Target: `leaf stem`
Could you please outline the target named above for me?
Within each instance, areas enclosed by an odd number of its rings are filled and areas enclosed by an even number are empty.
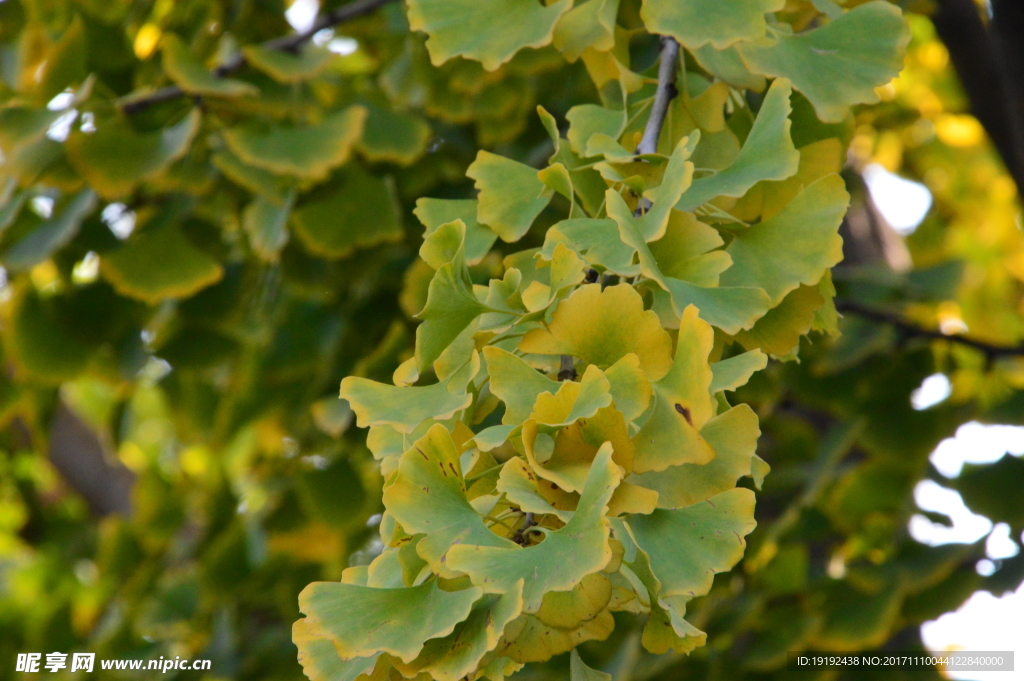
[[[305,31],[275,38],[262,44],[264,48],[290,52],[294,52],[320,31],[365,15],[394,0],[356,0],[319,16],[310,28]],[[173,100],[185,95],[184,91],[176,84],[158,89],[147,95],[135,98],[129,96],[123,100],[120,107],[123,113],[130,115],[136,114],[154,105]],[[212,75],[217,78],[223,78],[241,69],[247,63],[244,55],[239,51],[230,56],[225,62],[212,71]]]

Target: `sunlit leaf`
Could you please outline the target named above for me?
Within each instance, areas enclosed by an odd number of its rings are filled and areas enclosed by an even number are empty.
[[[670,35],[688,48],[698,48],[710,43],[715,49],[722,49],[739,41],[747,41],[763,37],[767,28],[764,13],[777,11],[784,6],[786,0],[683,0],[674,2],[670,0],[644,0],[640,14],[649,31],[654,34]]]

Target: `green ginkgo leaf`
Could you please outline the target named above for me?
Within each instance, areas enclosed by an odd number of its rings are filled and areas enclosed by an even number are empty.
[[[597,572],[586,576],[571,591],[553,591],[545,595],[541,608],[535,616],[549,626],[564,630],[577,629],[581,624],[598,616],[607,608],[612,596],[612,586],[610,580],[604,574]]]
[[[357,425],[362,428],[380,425],[388,425],[401,432],[411,433],[423,422],[429,420],[444,420],[472,404],[472,395],[463,392],[453,393],[451,381],[440,382],[429,386],[398,387],[380,383],[365,378],[349,376],[342,380],[340,397],[349,401],[357,419]]]
[[[468,501],[458,452],[450,434],[443,424],[437,423],[402,456],[397,476],[384,491],[384,505],[408,533],[425,535],[416,548],[417,552],[430,566],[435,573],[447,578],[452,578],[460,575],[442,561],[452,544],[514,548],[516,544],[490,531],[479,514]]]
[[[371,673],[379,663],[380,653],[364,657],[359,657],[343,660],[328,637],[309,625],[308,619],[302,618],[293,623],[292,632],[292,640],[298,649],[298,660],[308,678],[312,681],[353,681]]]
[[[258,195],[243,211],[242,224],[249,238],[250,247],[259,258],[266,261],[274,261],[288,240],[289,236],[287,225],[295,199],[295,192],[291,191],[280,204]]]
[[[611,459],[612,447],[607,443],[599,451],[588,474],[577,509],[568,523],[560,530],[552,531],[541,528],[546,538],[536,546],[509,549],[462,545],[456,545],[449,550],[447,564],[451,568],[468,574],[473,583],[489,593],[507,593],[524,580],[523,612],[538,612],[545,594],[551,591],[569,591],[585,577],[604,568],[612,556],[609,540],[609,530],[605,515],[608,503],[621,478],[619,470]]]
[[[575,648],[570,655],[570,681],[612,681],[612,676],[607,673],[592,669],[585,664],[580,657]]]
[[[72,198],[63,206],[58,206],[59,214],[44,222],[36,227],[4,253],[2,257],[3,266],[13,272],[29,269],[48,259],[52,254],[72,240],[77,234],[84,219],[92,212],[96,205],[96,194],[90,189],[84,189]]]
[[[753,350],[715,363],[711,365],[713,376],[710,388],[711,393],[734,390],[746,384],[754,373],[764,369],[767,365],[767,356],[759,350]]]
[[[622,110],[609,109],[595,104],[583,104],[572,107],[566,115],[569,125],[567,137],[572,150],[577,154],[582,156],[591,137],[595,134],[604,134],[613,139],[618,139],[625,127],[627,122],[626,112]],[[589,0],[588,5],[600,0]]]
[[[333,180],[330,187],[316,194],[293,211],[292,222],[296,234],[308,250],[325,258],[338,259],[349,256],[357,249],[397,241],[404,236],[400,208],[394,184],[390,177],[379,177],[368,172],[358,164],[353,163],[341,170]]]
[[[551,258],[557,245],[563,244],[577,253],[590,265],[606,272],[623,276],[636,276],[639,272],[639,266],[633,262],[635,250],[623,242],[619,234],[617,223],[609,219],[580,218],[561,221],[548,229],[541,252],[544,257]]]
[[[307,43],[294,52],[277,49],[257,44],[243,47],[242,51],[247,63],[265,73],[279,83],[298,83],[315,77],[325,71],[338,56],[322,47]]]
[[[174,34],[169,33],[164,35],[162,46],[163,67],[168,76],[185,92],[193,95],[231,97],[259,94],[259,89],[254,85],[235,79],[216,77],[194,57],[187,46]]]
[[[243,161],[273,173],[294,175],[303,178],[324,179],[331,169],[345,164],[350,157],[352,148],[362,135],[367,112],[365,107],[354,105],[329,115],[316,124],[299,126],[287,126],[275,124],[266,126],[251,124],[229,129],[224,132],[224,139],[229,149]]]
[[[792,110],[790,100],[792,90],[790,82],[781,77],[774,82],[766,95],[753,126],[739,154],[729,167],[713,174],[696,178],[675,206],[678,210],[692,211],[717,196],[741,197],[752,187],[759,182],[767,180],[783,180],[796,173],[799,166],[800,156],[793,143],[790,135],[791,123],[789,116]]]
[[[122,294],[152,304],[169,299],[187,297],[221,279],[224,270],[221,264],[209,254],[192,244],[177,224],[163,223],[134,234],[123,246],[102,256],[100,270],[104,277]]]
[[[522,359],[500,348],[491,346],[483,348],[483,354],[487,363],[491,392],[505,403],[505,412],[502,419],[502,423],[518,425],[522,423],[528,418],[539,395],[543,393],[556,393],[560,387],[559,382],[550,379],[529,365]]]
[[[610,286],[602,291],[599,284],[581,286],[558,305],[548,328],[531,330],[520,343],[520,349],[528,353],[560,355],[565,354],[602,368],[608,368],[630,353],[637,355],[642,369],[649,380],[659,380],[671,368],[671,340],[661,326],[655,313],[643,310],[643,298],[629,285]]]
[[[684,312],[681,318],[675,358],[669,371],[653,385],[653,403],[640,430],[634,438],[635,451],[634,468],[635,472],[661,471],[668,467],[686,463],[703,464],[711,460],[714,455],[710,445],[700,436],[699,431],[715,412],[709,389],[713,375],[707,361],[713,345],[713,331],[709,325],[698,317],[697,308],[690,306]]]
[[[676,596],[691,598],[709,593],[715,573],[730,570],[742,557],[745,546],[744,537],[754,529],[754,493],[747,489],[735,488],[694,505],[673,510],[659,509],[652,514],[631,516],[626,521],[633,533],[637,544],[650,558],[651,569],[662,585],[661,598]]]
[[[468,617],[474,604],[483,594],[482,588],[472,587],[458,591],[448,591],[441,588],[436,578],[418,586],[402,588],[375,588],[335,582],[314,582],[305,587],[299,596],[300,610],[307,615],[307,626],[323,632],[330,640],[342,658],[365,657],[384,651],[409,663],[418,656],[427,640],[449,635],[457,625]]]
[[[780,303],[759,320],[751,329],[743,331],[736,335],[736,340],[747,349],[759,348],[773,357],[785,357],[798,348],[801,337],[810,332],[813,326],[816,312],[826,303],[817,285],[811,286],[801,285],[784,297]]]
[[[771,301],[764,290],[753,286],[717,287],[718,273],[722,271],[723,261],[716,251],[690,260],[691,267],[689,274],[696,272],[698,281],[716,286],[705,286],[665,275],[639,228],[638,222],[620,195],[610,189],[607,194],[608,214],[618,223],[621,240],[634,249],[638,256],[641,273],[658,284],[669,296],[667,315],[674,321],[682,315],[683,310],[690,306],[695,306],[705,321],[731,334],[750,327],[769,310]],[[701,272],[709,266],[710,272]],[[658,301],[657,294],[654,302],[657,307]],[[665,249],[670,253],[675,249],[671,248]]]
[[[481,598],[474,606],[466,620],[458,624],[449,636],[428,640],[420,654],[410,665],[401,665],[400,670],[407,675],[411,672],[427,672],[433,681],[459,681],[468,677],[473,673],[484,656],[496,647],[507,624],[520,615],[522,608],[522,585],[518,584],[516,588],[505,594],[488,594]]]
[[[701,465],[687,464],[669,467],[663,471],[633,475],[629,481],[659,492],[658,507],[663,508],[681,508],[699,503],[734,488],[741,477],[751,475],[751,464],[760,434],[757,416],[748,405],[743,404],[732,408],[708,421],[701,430],[701,435],[714,450],[714,459]]]
[[[756,287],[766,290],[774,306],[801,284],[812,285],[818,283],[826,271],[841,261],[843,241],[838,230],[849,203],[849,197],[841,176],[829,175],[809,185],[782,211],[770,219],[750,227],[736,236],[726,250],[735,264],[722,275],[721,282],[724,286]]]
[[[621,412],[625,421],[630,422],[640,417],[646,410],[654,391],[640,367],[639,357],[631,353],[626,355],[604,373],[609,382],[611,395],[617,410]]]
[[[289,186],[292,182],[290,178],[281,177],[262,169],[251,165],[243,161],[226,149],[213,154],[210,160],[228,179],[255,194],[261,195],[279,204],[284,201],[289,191]]]
[[[648,30],[654,34],[670,35],[688,48],[694,49],[710,44],[717,49],[723,49],[739,41],[748,41],[763,37],[767,27],[764,14],[782,9],[786,0],[644,0],[640,14]]]
[[[744,60],[754,72],[774,77],[786,78],[811,101],[819,118],[826,123],[840,122],[846,117],[851,105],[877,103],[880,99],[874,88],[884,85],[897,76],[901,68],[910,33],[899,7],[888,2],[875,1],[861,4],[837,18],[813,30],[797,34],[774,30],[774,36],[736,46]]]
[[[555,47],[559,49],[569,62],[575,62],[587,48],[605,52],[615,46],[615,26],[620,0],[592,0],[576,6],[560,18],[554,29],[553,40]]]
[[[522,663],[547,661],[553,656],[570,651],[582,643],[593,640],[606,640],[615,628],[615,621],[609,610],[604,610],[595,617],[584,622],[577,629],[565,630],[547,625],[536,616],[524,614],[507,626],[505,636],[497,650],[502,654]]]
[[[541,482],[524,460],[518,457],[512,457],[502,468],[496,487],[498,493],[505,494],[507,499],[518,506],[522,511],[538,514],[553,514],[564,522],[568,522],[578,502],[579,494],[569,493],[546,482]]]
[[[554,193],[538,178],[536,169],[513,160],[481,150],[467,171],[467,176],[474,179],[479,192],[478,217],[479,222],[489,227],[505,241],[511,243],[519,240],[526,234],[535,219],[548,204]]]
[[[468,265],[475,265],[489,252],[497,238],[497,234],[477,221],[478,204],[476,200],[451,200],[428,198],[419,198],[416,203],[416,207],[413,212],[425,228],[424,239],[428,238],[439,226],[461,219],[465,226],[465,234],[464,257]]]
[[[426,44],[432,63],[437,67],[453,57],[460,56],[481,62],[486,70],[492,71],[509,60],[524,47],[542,47],[550,43],[556,22],[572,5],[571,0],[560,0],[547,6],[528,0],[497,0],[483,4],[470,0],[410,0],[407,7],[411,29],[426,32],[429,37]],[[495,21],[496,17],[506,17],[508,21]]]
[[[153,177],[187,152],[203,118],[197,109],[193,109],[179,123],[160,131],[139,134],[122,118],[112,119],[96,126],[95,132],[89,133],[74,130],[66,142],[68,159],[76,170],[100,196],[109,199],[119,198],[129,193],[138,183]]]
[[[766,86],[766,79],[761,75],[752,73],[743,61],[735,45],[719,51],[709,44],[703,47],[690,50],[701,67],[726,83],[738,88],[744,88],[757,92],[763,92]]]
[[[425,308],[417,315],[424,321],[416,330],[416,359],[418,371],[423,374],[448,347],[480,315],[489,311],[488,307],[479,301],[474,293],[467,269],[460,248],[453,260],[444,264],[438,269],[430,283]]]
[[[635,560],[629,562],[628,568],[635,576],[645,590],[650,610],[650,616],[642,634],[641,643],[647,651],[661,656],[671,650],[684,655],[705,643],[706,635],[684,619],[685,603],[679,603],[683,598],[662,598],[663,584],[652,571],[650,556],[643,550],[634,546]]]
[[[372,162],[390,162],[405,166],[412,164],[425,152],[433,134],[430,125],[420,116],[367,102],[363,104],[368,110],[362,136],[358,144],[360,150],[365,157]]]

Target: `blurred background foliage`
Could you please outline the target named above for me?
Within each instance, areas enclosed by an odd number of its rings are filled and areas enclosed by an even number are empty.
[[[534,111],[540,103],[560,120],[572,105],[598,100],[581,61],[568,66],[550,49],[526,50],[494,73],[463,59],[432,67],[419,34],[410,33],[401,3],[325,1],[320,14],[366,8],[291,54],[258,46],[291,32],[284,0],[2,0],[0,9],[0,255],[3,267],[0,405],[0,679],[13,678],[16,652],[89,651],[102,658],[184,657],[213,659],[211,678],[302,679],[290,631],[301,587],[376,556],[381,477],[337,389],[346,374],[385,380],[408,357],[430,270],[416,256],[423,230],[411,212],[418,197],[471,198],[465,171],[480,147],[534,164],[550,155],[550,141]],[[1024,425],[1024,356],[997,349],[1019,347],[1024,337],[1024,244],[1019,196],[1024,81],[998,77],[988,90],[969,84],[970,49],[1002,57],[1022,48],[1000,38],[997,20],[1019,21],[1010,3],[976,4],[965,2],[907,2],[913,37],[903,75],[881,91],[882,104],[862,108],[827,134],[851,143],[845,175],[855,200],[844,227],[847,261],[833,274],[845,314],[842,338],[805,340],[800,362],[774,363],[733,397],[754,407],[763,421],[759,454],[771,464],[745,562],[687,610],[710,644],[688,658],[647,656],[625,613],[610,642],[582,647],[587,660],[614,672],[616,681],[681,678],[782,678],[786,651],[920,647],[919,624],[955,609],[978,588],[1006,594],[1024,581],[1021,459],[1008,456],[947,479],[928,459],[937,445],[968,421]],[[970,509],[1010,528],[1019,553],[977,569],[985,542],[928,547],[908,535],[915,486],[924,478],[961,491]],[[891,172],[921,184],[896,193],[897,208],[926,186],[932,206],[916,230],[883,210]],[[925,407],[910,400],[926,379],[950,382],[949,395]],[[566,661],[559,658],[515,678],[564,678]],[[480,282],[500,272],[501,242],[473,271]],[[929,337],[916,328],[975,337],[995,351]],[[638,70],[656,59],[657,43],[631,44]],[[982,99],[995,88],[1006,101],[1001,115]],[[637,12],[639,1],[622,0],[622,13]]]

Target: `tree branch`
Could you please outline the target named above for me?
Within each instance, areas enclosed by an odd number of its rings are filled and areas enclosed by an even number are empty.
[[[680,48],[678,43],[673,37],[663,36],[661,40],[661,47],[657,89],[649,118],[641,140],[635,151],[636,155],[656,153],[658,142],[670,102],[677,96],[676,81]]]
[[[1020,38],[1024,29],[1024,17],[1019,0],[993,0],[993,19],[987,27],[974,0],[940,0],[932,20],[938,34],[947,48],[956,71],[970,101],[971,111],[983,125],[1020,191],[1024,192],[1024,84],[1019,80],[1024,74],[1024,52]]]
[[[893,313],[867,306],[855,301],[846,299],[836,299],[835,304],[838,312],[853,314],[869,320],[893,326],[906,336],[951,342],[970,347],[983,353],[990,359],[1012,356],[1024,356],[1024,344],[1012,347],[995,345],[976,339],[964,336],[954,335],[948,335],[936,330],[925,329],[914,324]]]
[[[290,52],[294,52],[320,31],[365,15],[394,0],[356,0],[327,13],[319,16],[311,27],[306,31],[276,38],[261,44],[264,48]],[[125,114],[130,115],[140,112],[156,104],[176,99],[186,94],[180,87],[173,85],[158,89],[149,94],[124,100],[120,107]],[[236,52],[212,72],[215,78],[223,78],[240,70],[246,63],[244,55],[240,52]]]

